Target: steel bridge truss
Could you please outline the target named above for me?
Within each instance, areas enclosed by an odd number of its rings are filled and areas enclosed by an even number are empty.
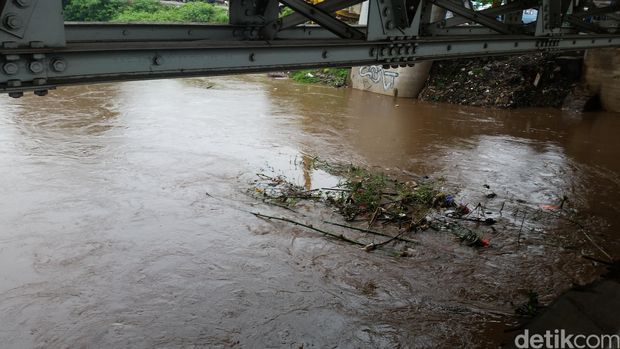
[[[333,66],[383,65],[393,67],[411,65],[419,61],[466,57],[503,55],[620,46],[620,0],[504,0],[485,10],[474,10],[470,0],[369,0],[367,26],[355,26],[345,23],[334,15],[336,11],[357,4],[363,0],[326,0],[316,5],[300,0],[230,0],[228,25],[178,24],[73,23],[63,21],[62,0],[0,0],[0,91],[19,98],[27,90],[43,96],[56,86],[114,81],[216,75]],[[529,9],[537,9],[537,21],[527,24],[522,23],[522,12]],[[453,17],[433,21],[431,13],[439,8],[447,10]],[[294,10],[292,14],[280,18],[280,2]]]

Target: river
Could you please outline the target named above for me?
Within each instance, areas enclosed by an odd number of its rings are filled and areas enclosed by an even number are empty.
[[[496,110],[415,102],[351,90],[299,84],[260,75],[135,82],[61,88],[46,97],[0,98],[0,337],[3,348],[149,348],[308,347],[377,348],[496,347],[510,338],[507,331],[516,324],[514,309],[534,289],[546,305],[572,286],[593,281],[604,271],[601,265],[580,256],[620,258],[620,115],[611,113],[574,113],[548,109]],[[288,212],[267,206],[247,193],[258,172],[281,174],[310,187],[338,181],[323,171],[309,171],[302,164],[308,156],[363,166],[402,177],[412,174],[441,178],[458,192],[458,199],[472,207],[482,201],[497,212],[498,205],[516,201],[532,208],[555,203],[564,196],[588,233],[568,222],[544,226],[513,210],[512,221],[522,224],[519,235],[498,223],[488,248],[465,247],[449,234],[424,232],[415,237],[421,241],[410,257],[398,258],[379,252],[370,253],[283,222],[268,222],[249,214],[248,210],[284,215]],[[308,212],[308,221],[334,216],[328,208]],[[498,196],[490,201],[484,197],[487,184]]]

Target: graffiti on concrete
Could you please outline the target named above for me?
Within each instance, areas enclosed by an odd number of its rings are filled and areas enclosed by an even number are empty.
[[[386,91],[394,88],[395,82],[400,73],[396,72],[383,69],[383,67],[379,65],[374,65],[372,66],[366,66],[360,67],[359,72],[360,76],[366,77],[375,83],[383,82],[384,91]]]

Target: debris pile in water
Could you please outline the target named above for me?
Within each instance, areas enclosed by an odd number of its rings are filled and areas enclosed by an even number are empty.
[[[446,193],[441,187],[443,180],[433,180],[426,178],[419,178],[403,181],[392,178],[383,173],[376,173],[356,166],[332,165],[315,159],[314,165],[342,179],[337,187],[308,189],[292,183],[282,176],[271,176],[260,174],[253,184],[252,195],[267,203],[295,212],[295,208],[304,201],[318,202],[333,208],[335,212],[339,213],[347,224],[324,221],[324,224],[346,228],[351,231],[385,237],[382,243],[369,243],[339,234],[329,232],[312,224],[301,223],[290,218],[270,216],[256,213],[259,218],[280,220],[308,228],[338,239],[362,246],[368,251],[392,243],[416,244],[410,237],[417,232],[429,230],[450,232],[466,245],[478,247],[487,247],[490,243],[474,228],[466,227],[463,222],[487,225],[493,224],[494,220],[481,220],[477,218],[468,218],[474,211],[468,209],[466,205],[457,203],[454,195]]]
[[[612,262],[613,258],[591,235],[587,222],[580,222],[576,211],[568,207],[568,197],[559,195],[557,203],[531,203],[513,196],[507,197],[496,194],[489,185],[483,185],[476,205],[461,202],[452,189],[445,189],[447,183],[441,178],[415,177],[410,174],[398,176],[401,180],[387,174],[349,165],[336,165],[308,156],[309,161],[304,160],[304,171],[322,171],[339,179],[338,184],[332,187],[310,188],[297,185],[284,176],[272,176],[260,173],[249,191],[252,196],[271,206],[276,206],[287,215],[269,215],[257,212],[249,212],[262,219],[287,222],[360,247],[367,251],[381,248],[399,256],[408,256],[415,252],[414,246],[422,244],[421,239],[430,237],[422,234],[444,233],[454,236],[462,245],[478,248],[494,247],[497,253],[515,253],[534,236],[538,239],[544,235],[551,246],[560,235],[547,234],[545,229],[554,229],[567,224],[575,228],[590,248],[582,250],[582,257],[600,263]],[[324,208],[330,208],[341,217],[330,220],[319,220]],[[491,246],[490,236],[496,241]]]
[[[518,56],[513,56],[494,58],[483,58],[436,61],[433,66],[426,86],[419,96],[421,100],[476,106],[490,106],[504,108],[535,107],[562,107],[566,98],[579,83],[581,72],[582,56],[568,56],[555,53],[541,53]]]

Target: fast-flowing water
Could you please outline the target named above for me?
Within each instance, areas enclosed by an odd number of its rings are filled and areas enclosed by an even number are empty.
[[[304,347],[413,347],[498,346],[514,321],[514,308],[534,289],[545,305],[573,285],[594,281],[603,269],[581,255],[603,259],[620,257],[620,115],[611,113],[581,114],[543,109],[508,111],[427,104],[350,90],[296,84],[257,76],[138,82],[63,88],[45,97],[0,98],[0,340],[3,348]],[[496,211],[500,203],[516,201],[532,206],[555,204],[565,195],[582,228],[566,223],[543,229],[513,210],[513,220],[521,223],[519,234],[498,224],[487,249],[467,247],[447,233],[420,232],[410,257],[398,258],[379,252],[370,253],[288,224],[261,220],[247,211],[287,214],[246,195],[257,172],[281,173],[309,187],[327,185],[338,179],[300,165],[310,156],[359,165],[401,176],[411,173],[445,178],[447,185],[458,190],[458,200],[473,206],[484,201]],[[498,195],[492,200],[485,199],[485,183]],[[332,213],[326,207],[315,217],[317,223]]]

